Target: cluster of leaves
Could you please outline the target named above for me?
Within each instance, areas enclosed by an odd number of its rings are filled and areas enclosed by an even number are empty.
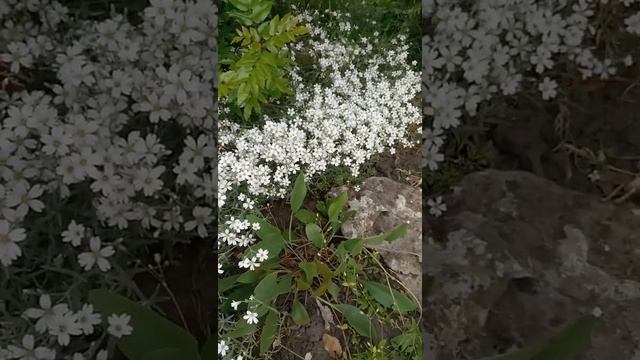
[[[241,111],[244,120],[249,119],[252,113],[260,113],[264,104],[270,99],[293,93],[286,76],[286,70],[290,62],[286,49],[287,45],[308,32],[307,27],[300,25],[297,18],[288,13],[281,17],[277,15],[268,20],[273,4],[272,0],[225,0],[221,15],[222,23],[235,23],[235,34],[222,30],[222,40],[220,46],[220,55],[218,85],[219,96],[228,98],[236,111]]]
[[[250,222],[261,224],[256,233],[260,241],[245,250],[245,256],[250,257],[260,249],[268,250],[269,257],[256,269],[224,278],[219,280],[218,293],[228,300],[220,306],[221,312],[231,312],[230,302],[244,300],[252,296],[260,305],[254,310],[262,320],[259,354],[264,355],[271,350],[278,333],[279,324],[289,318],[298,325],[306,324],[310,320],[306,309],[300,300],[303,296],[315,298],[342,315],[345,320],[356,333],[365,338],[373,338],[374,334],[370,317],[356,306],[346,302],[340,303],[341,291],[336,282],[342,283],[341,276],[357,266],[357,259],[366,244],[380,244],[385,241],[392,241],[403,236],[406,231],[405,223],[388,232],[376,236],[338,241],[338,232],[343,222],[353,216],[355,212],[344,210],[348,200],[347,192],[317,204],[315,212],[301,207],[308,191],[302,174],[297,177],[290,197],[292,210],[288,228],[281,229],[258,216],[247,217]],[[417,304],[404,294],[388,285],[373,281],[365,281],[364,285],[370,296],[377,301],[381,309],[386,308],[401,314],[418,310]],[[223,334],[229,338],[239,338],[251,335],[259,330],[259,325],[240,321],[235,328]],[[284,311],[276,309],[286,307]]]

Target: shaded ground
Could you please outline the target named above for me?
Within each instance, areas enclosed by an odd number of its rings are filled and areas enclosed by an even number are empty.
[[[544,104],[524,97],[512,102],[486,126],[487,131],[479,135],[480,143],[491,149],[488,159],[489,168],[505,170],[522,170],[536,174],[578,194],[588,194],[608,206],[616,203],[640,205],[640,83],[633,74],[622,74],[617,78],[606,80],[577,81],[568,91],[570,100],[559,105]],[[548,289],[537,289],[534,276],[516,276],[487,314],[479,308],[458,309],[461,317],[473,322],[465,313],[476,311],[486,318],[486,326],[460,342],[468,346],[473,343],[482,355],[505,351],[514,346],[521,346],[548,335],[553,328],[578,316],[575,303],[566,308],[543,299],[547,294],[556,295]],[[629,283],[640,281],[633,259],[637,257],[637,250],[620,247],[615,249],[616,244],[608,243],[613,235],[594,232],[593,239],[598,248],[588,255],[590,259],[609,256],[602,268]],[[613,321],[631,321],[629,316],[616,313],[621,307],[612,306],[610,323],[595,333],[593,353],[589,352],[590,359],[618,358],[619,352],[629,351],[611,338],[621,327],[613,328]],[[535,226],[535,221],[563,221],[577,216],[590,217],[581,206],[567,206],[553,214],[544,209],[534,212],[518,226]],[[425,220],[427,233],[431,233],[435,243],[447,242],[447,235],[456,230],[433,219]],[[470,214],[472,201],[468,201],[463,210],[450,203],[447,215],[455,212],[470,223],[493,215],[493,210],[479,211],[477,220]],[[481,238],[502,238],[513,246],[521,246],[531,234],[523,232],[509,237],[507,230],[501,230]],[[533,208],[555,196],[551,191],[538,189],[538,199],[528,206]],[[519,254],[538,256],[549,264],[552,258],[535,247]],[[591,221],[602,221],[602,226],[617,221],[624,221],[623,217],[601,219],[594,217]],[[550,318],[551,322],[542,324],[541,316],[545,311],[559,316]],[[470,354],[457,354],[452,359],[471,359]],[[450,323],[446,321],[440,325],[449,327],[452,337],[455,332]],[[539,314],[531,318],[524,319],[525,313]],[[496,222],[506,228],[508,220]],[[630,235],[625,241],[632,243],[635,236]],[[525,338],[514,336],[510,333],[526,334]],[[579,312],[584,313],[590,311],[585,305]],[[460,178],[456,178],[451,184],[458,186]],[[478,196],[483,197],[484,189],[478,189]],[[460,270],[458,276],[465,276],[465,270]],[[612,230],[617,236],[621,230]],[[561,238],[556,234],[549,239]],[[539,330],[532,336],[534,327]]]
[[[522,103],[512,107],[491,131],[491,137],[498,151],[493,168],[511,170],[516,169],[530,171],[554,181],[563,186],[579,191],[607,196],[617,187],[626,185],[635,178],[631,175],[624,172],[635,173],[640,172],[640,89],[630,77],[605,81],[596,80],[576,85],[571,92],[571,103],[547,109],[541,109],[530,103]],[[587,176],[596,168],[600,176],[592,182]],[[606,166],[612,166],[622,171],[612,170]],[[605,161],[598,163],[598,156]]]

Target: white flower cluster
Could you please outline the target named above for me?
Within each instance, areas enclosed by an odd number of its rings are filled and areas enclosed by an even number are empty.
[[[220,144],[226,148],[219,155],[219,206],[224,208],[229,194],[244,187],[249,196],[281,197],[286,195],[293,175],[304,169],[308,176],[321,173],[331,166],[347,166],[356,176],[361,167],[371,156],[399,144],[408,145],[407,127],[421,123],[420,109],[413,103],[420,91],[420,75],[407,60],[407,46],[401,43],[406,39],[401,36],[395,44],[396,48],[377,55],[374,50],[375,42],[365,44],[350,43],[340,39],[331,39],[322,28],[307,25],[311,28],[311,36],[305,44],[299,44],[297,51],[308,53],[317,60],[322,77],[328,84],[306,84],[296,69],[290,74],[293,80],[292,87],[296,90],[295,101],[288,110],[287,115],[280,119],[264,118],[264,126],[258,128],[240,129],[225,117],[224,108],[220,112]],[[307,15],[306,20],[310,22],[312,17]],[[361,62],[360,66],[356,66],[356,60]],[[386,69],[392,64],[393,70]]]
[[[465,117],[476,117],[480,104],[496,96],[509,96],[528,89],[538,90],[544,100],[554,99],[561,90],[558,86],[559,72],[568,73],[577,72],[584,78],[595,76],[605,79],[615,75],[619,66],[631,66],[632,60],[628,54],[614,54],[602,50],[602,29],[598,28],[602,16],[613,13],[632,14],[624,19],[624,26],[620,30],[640,35],[640,13],[631,9],[639,1],[571,0],[543,1],[529,0],[481,0],[475,1],[427,0],[423,3],[423,11],[430,25],[423,39],[423,89],[425,100],[424,112],[430,125],[423,133],[423,166],[435,171],[444,157],[441,152],[443,130],[457,127]],[[608,10],[621,7],[625,10],[621,12]]]
[[[302,170],[307,177],[321,174],[333,167],[347,167],[354,176],[372,156],[400,145],[412,145],[408,135],[412,129],[419,129],[422,119],[419,105],[420,75],[416,63],[409,60],[405,36],[401,35],[394,39],[390,46],[380,47],[377,39],[349,40],[348,32],[358,30],[350,23],[347,15],[334,12],[316,13],[300,15],[301,19],[310,29],[310,35],[289,49],[292,60],[308,57],[313,64],[313,70],[295,66],[290,70],[291,86],[295,91],[295,95],[281,116],[274,118],[263,115],[257,127],[243,128],[230,117],[230,112],[225,103],[220,104],[218,168],[218,204],[220,211],[218,240],[219,256],[219,275],[225,274],[224,265],[235,264],[244,271],[253,271],[270,256],[266,249],[256,249],[254,254],[237,254],[233,249],[254,244],[256,240],[253,234],[260,226],[243,219],[257,204],[269,199],[285,197],[290,190],[292,180]],[[235,350],[243,348],[243,339],[225,339],[218,342],[218,354],[224,356],[231,354],[233,359],[243,359]],[[242,318],[249,324],[258,323],[257,314],[249,308]],[[335,29],[314,25],[324,16],[330,17]],[[317,83],[310,83],[306,71],[317,73]],[[241,302],[231,302],[235,310]],[[233,316],[232,324],[240,320],[238,316]],[[226,338],[223,330],[218,338]],[[223,316],[218,323],[226,322]],[[237,343],[230,349],[231,341]]]
[[[64,293],[75,299],[86,295],[85,291],[105,280],[102,274],[114,268],[131,266],[128,251],[151,239],[187,240],[208,237],[215,224],[216,170],[214,162],[216,144],[214,129],[216,115],[217,11],[212,0],[151,0],[138,25],[130,24],[125,16],[115,13],[102,20],[76,20],[62,3],[54,0],[0,0],[0,69],[8,69],[1,79],[14,81],[27,90],[0,93],[0,263],[9,274],[7,288],[19,299],[25,281],[11,281],[42,267],[66,268],[56,276],[69,278],[46,282],[49,288],[40,289],[40,281],[32,280],[30,291]],[[55,314],[44,310],[34,329],[39,332],[45,330],[58,337],[58,353],[64,355],[67,348],[82,349],[82,342],[69,344],[69,335],[87,335],[76,323],[76,313],[64,311]],[[109,333],[125,335],[131,332],[127,316],[109,318]],[[23,349],[33,346],[33,340],[22,333]],[[23,312],[13,303],[7,311],[14,314]],[[26,331],[23,323],[15,323],[15,332]],[[63,274],[76,271],[75,277]],[[83,279],[69,288],[69,283]]]
[[[65,303],[52,304],[51,296],[44,294],[39,297],[39,308],[27,308],[23,314],[24,318],[38,320],[35,324],[35,330],[40,334],[46,334],[54,338],[57,343],[62,346],[68,346],[72,336],[90,335],[94,334],[94,327],[102,324],[101,315],[94,312],[92,304],[83,304],[81,309],[75,312],[70,310],[69,304]],[[32,334],[25,334],[22,338],[20,344],[9,344],[6,349],[0,348],[0,359],[33,359],[56,360],[56,350],[49,346],[44,346],[50,343],[39,336],[38,338],[40,343],[36,344],[36,337]],[[130,316],[126,314],[113,314],[108,317],[108,325],[107,332],[117,338],[131,334],[133,329],[129,324]],[[95,353],[95,359],[105,360],[109,357],[106,349],[99,350],[94,349],[90,352]],[[74,360],[86,360],[91,355],[76,352],[72,355]]]

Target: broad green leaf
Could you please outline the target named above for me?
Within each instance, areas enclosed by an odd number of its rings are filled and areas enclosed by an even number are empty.
[[[296,299],[295,299],[292,306],[291,315],[295,323],[299,325],[303,325],[309,322],[310,320],[309,316],[303,304],[302,304]]]
[[[233,275],[219,280],[218,283],[218,293],[221,294],[230,289],[234,286],[236,282],[239,277],[239,275]]]
[[[385,307],[390,307],[395,304],[394,308],[403,313],[417,309],[417,305],[409,297],[394,289],[390,289],[388,286],[378,282],[370,281],[366,281],[364,286],[372,297],[378,302]]]
[[[597,323],[597,318],[589,315],[579,318],[579,319],[567,327],[559,334],[548,340],[542,351],[532,358],[532,360],[561,360],[573,358],[589,346],[591,339],[591,335]]]
[[[304,174],[301,172],[297,177],[295,181],[293,189],[291,195],[291,200],[290,198],[291,204],[292,212],[295,213],[300,209],[302,205],[307,192],[306,185],[304,179]]]
[[[284,243],[284,239],[279,229],[265,220],[254,215],[249,215],[245,218],[252,223],[256,223],[260,224],[260,229],[256,231],[256,235],[261,239],[268,242],[273,242]]]
[[[372,334],[370,318],[359,309],[353,305],[345,304],[337,304],[333,306],[341,312],[351,327],[358,333],[363,336],[370,338]]]
[[[245,320],[237,321],[237,325],[235,329],[230,331],[225,334],[226,337],[231,338],[238,338],[246,336],[254,333],[258,330],[257,324],[248,324]]]
[[[158,349],[173,348],[181,349],[182,358],[196,359],[198,355],[198,348],[196,339],[185,330],[174,323],[149,309],[120,295],[105,289],[94,289],[89,292],[89,300],[105,318],[113,314],[127,314],[131,316],[130,324],[134,330],[131,335],[123,337],[117,341],[117,346],[128,359],[142,359],[147,354]]]
[[[299,209],[295,214],[295,218],[298,219],[301,223],[306,224],[314,223],[317,219],[317,218],[316,214],[308,210],[304,209]]]
[[[216,336],[211,336],[203,345],[200,350],[200,356],[201,360],[218,360],[217,347],[217,340],[218,340]]]
[[[365,242],[372,245],[379,245],[386,241],[390,242],[395,240],[405,235],[408,227],[407,223],[403,223],[390,231],[376,236],[370,237],[365,239]]]
[[[331,201],[328,207],[327,212],[330,221],[335,221],[344,207],[348,199],[348,195],[347,192],[342,192],[338,197]]]
[[[323,247],[325,240],[324,241],[324,236],[322,232],[322,229],[317,225],[313,223],[312,223],[305,225],[305,232],[306,234],[308,239],[319,249]]]
[[[318,288],[313,292],[313,296],[318,297],[324,294],[328,288],[331,283],[332,278],[332,274],[331,270],[328,265],[320,261],[316,260],[315,263],[316,267],[316,271],[320,279],[320,284]]]
[[[257,285],[254,291],[254,297],[258,300],[264,303],[268,303],[276,297],[278,296],[278,292],[277,288],[278,282],[278,275],[276,272],[272,272],[263,278]]]
[[[390,242],[400,238],[406,234],[408,226],[405,222],[392,230],[386,234],[385,238],[385,242],[386,241]]]
[[[277,334],[278,326],[278,320],[279,318],[277,313],[273,311],[269,311],[267,314],[264,325],[262,329],[260,341],[260,355],[265,355],[271,348],[275,338]]]
[[[163,349],[158,349],[145,354],[142,360],[174,360],[179,358],[183,359],[184,356],[179,348],[161,348]],[[197,360],[201,358],[197,357],[189,358],[191,360]]]
[[[260,278],[260,277],[256,271],[246,271],[245,273],[241,274],[237,277],[237,282],[245,284],[248,284],[256,282],[261,279]]]
[[[595,317],[589,315],[581,318],[569,325],[557,335],[543,341],[538,342],[518,350],[505,354],[484,358],[481,360],[564,360],[571,359],[576,355],[588,347],[591,338],[591,334],[597,322]]]
[[[331,282],[327,290],[327,291],[331,296],[334,300],[337,300],[340,290],[340,289],[335,283]]]
[[[342,242],[340,245],[344,247],[344,248],[349,254],[354,255],[359,253],[362,249],[364,244],[364,240],[362,239],[350,239]]]
[[[317,276],[316,266],[314,262],[303,261],[298,264],[299,266],[303,271],[305,275],[305,280],[309,283],[313,282],[313,278]]]
[[[279,278],[279,280],[275,289],[277,293],[277,295],[279,295],[287,293],[291,290],[292,281],[293,279],[293,275],[289,274],[288,274]]]
[[[398,291],[393,288],[392,292],[394,296],[395,302],[396,307],[399,312],[404,313],[416,310],[418,306],[412,299]]]
[[[367,281],[363,284],[365,288],[372,297],[379,303],[385,307],[389,307],[394,304],[394,300],[392,296],[389,288],[381,283],[372,281]]]

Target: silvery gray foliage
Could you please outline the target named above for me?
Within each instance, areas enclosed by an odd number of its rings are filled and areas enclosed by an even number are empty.
[[[0,262],[4,270],[0,302],[5,310],[0,313],[0,358],[24,358],[34,350],[37,359],[107,359],[107,353],[101,350],[109,337],[93,336],[102,333],[116,337],[128,334],[127,316],[95,313],[90,305],[83,303],[86,290],[96,285],[118,283],[118,274],[138,268],[129,252],[147,242],[195,240],[213,236],[216,187],[215,146],[217,11],[212,1],[152,0],[142,14],[142,23],[134,25],[117,12],[101,20],[77,20],[63,4],[54,0],[0,0],[0,60],[9,67],[5,78],[22,85],[26,90],[0,93]],[[87,336],[100,340],[89,344]]]
[[[444,158],[442,150],[444,132],[458,126],[467,119],[477,116],[481,105],[493,98],[511,96],[521,92],[539,92],[543,100],[551,100],[563,93],[557,82],[563,73],[574,73],[581,78],[598,77],[605,79],[614,76],[620,68],[632,65],[633,59],[630,54],[610,53],[602,43],[608,39],[599,39],[603,34],[598,27],[599,19],[612,13],[623,14],[623,18],[615,32],[640,35],[640,9],[637,0],[550,0],[546,1],[528,0],[423,0],[423,20],[426,24],[423,40],[423,86],[425,125],[423,136],[423,166],[430,170],[436,170]]]

